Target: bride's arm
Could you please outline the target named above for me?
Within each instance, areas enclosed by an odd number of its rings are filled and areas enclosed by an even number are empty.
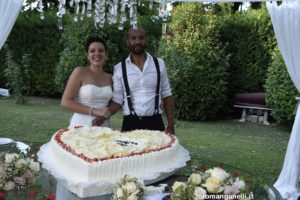
[[[64,91],[61,101],[61,106],[73,112],[74,112],[91,115],[100,116],[105,114],[107,110],[107,108],[101,109],[94,108],[78,103],[75,99],[82,84],[82,79],[85,75],[85,69],[82,67],[78,67],[73,70],[73,71],[70,76]]]
[[[117,112],[121,107],[121,105],[111,100],[108,106],[106,111],[105,112],[104,116],[99,116],[92,121],[92,125],[95,126],[101,126],[104,122],[107,119],[113,114]]]

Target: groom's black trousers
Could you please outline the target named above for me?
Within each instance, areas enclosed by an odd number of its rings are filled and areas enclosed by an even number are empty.
[[[135,115],[128,115],[124,116],[123,121],[122,127],[122,131],[128,131],[140,129],[154,130],[165,131],[165,129],[163,121],[161,114],[156,114],[158,115],[140,117]]]

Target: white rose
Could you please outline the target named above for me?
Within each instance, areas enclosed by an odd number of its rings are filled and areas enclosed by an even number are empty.
[[[137,189],[137,187],[135,183],[133,182],[127,182],[123,187],[129,194],[135,192]]]
[[[221,186],[220,181],[215,177],[209,177],[206,181],[206,183],[201,185],[205,187],[206,187],[207,191],[210,193],[218,193],[222,192],[224,188],[222,187]]]
[[[9,153],[5,154],[5,163],[11,163],[13,160],[18,158],[19,156],[19,155],[15,153],[7,154]]]
[[[16,184],[12,181],[9,181],[5,183],[3,189],[7,191],[10,190],[14,189],[15,185]]]
[[[26,159],[20,158],[22,159],[17,160],[15,164],[15,167],[20,169],[21,168],[27,164],[25,160]]]
[[[117,188],[116,193],[117,198],[122,198],[123,196],[123,192],[122,188]]]
[[[131,195],[127,197],[127,200],[138,200],[139,198],[138,193],[140,192],[138,190],[134,192],[135,193],[129,194]]]
[[[196,187],[194,191],[194,200],[205,200],[206,194],[207,194],[206,190],[201,187]]]
[[[220,181],[222,182],[227,178],[230,176],[227,172],[222,169],[218,167],[215,167],[211,170],[210,171],[211,176],[216,178]]]
[[[40,164],[39,163],[34,161],[30,161],[29,167],[30,167],[33,171],[38,172],[40,171]]]
[[[25,158],[26,163],[29,164],[30,164],[31,159],[27,157],[28,158]]]
[[[201,175],[199,174],[194,173],[188,178],[188,182],[189,182],[196,185],[200,184],[202,180],[201,179]]]
[[[233,187],[234,186],[240,190],[244,189],[246,185],[244,181],[242,180],[237,179],[237,181],[233,183]]]
[[[183,182],[175,181],[172,187],[173,192],[174,191],[178,189],[180,187],[185,187],[185,183]]]
[[[127,182],[131,181],[131,177],[127,175],[125,175],[123,179],[124,179],[125,182]],[[108,145],[108,144],[107,143],[107,145]]]
[[[0,165],[0,177],[4,175],[5,172],[3,167]]]

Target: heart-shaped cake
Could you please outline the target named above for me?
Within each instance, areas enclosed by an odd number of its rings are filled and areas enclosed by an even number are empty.
[[[148,174],[153,174],[158,173],[169,172],[170,166],[178,161],[179,150],[180,146],[175,136],[164,132],[145,130],[138,130],[122,133],[118,131],[103,127],[78,127],[70,129],[63,129],[54,134],[50,142],[52,151],[55,156],[56,161],[62,164],[58,167],[69,172],[83,181],[91,182],[92,181],[105,180],[109,181],[114,180],[118,180],[126,174],[135,177],[142,177]]]

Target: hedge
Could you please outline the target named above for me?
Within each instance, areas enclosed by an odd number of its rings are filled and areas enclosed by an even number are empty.
[[[204,12],[205,7],[200,4],[182,4],[182,6],[177,7],[173,14],[173,20],[170,26],[174,32],[175,36],[164,39],[161,44],[160,54],[165,60],[167,64],[175,102],[176,117],[179,119],[190,120],[209,120],[218,118],[227,106],[227,89],[229,75],[228,72],[228,66],[229,55],[225,54],[224,47],[219,40],[219,27],[218,18],[214,15]]]
[[[54,81],[55,67],[59,59],[59,54],[62,48],[59,42],[61,34],[57,27],[57,19],[54,13],[50,12],[45,14],[45,20],[41,20],[38,13],[32,12],[21,12],[6,42],[9,50],[13,52],[14,57],[12,58],[17,64],[21,64],[21,57],[26,54],[31,54],[31,60],[29,64],[30,68],[30,87],[31,89],[29,93],[32,95],[45,95],[50,96],[56,94]],[[5,61],[4,57],[6,53],[3,47],[0,52],[1,64],[0,71],[1,71],[8,67],[3,61]],[[6,87],[7,80],[1,72],[0,74],[0,79],[5,80],[0,82],[0,87]]]
[[[290,127],[293,123],[295,115],[295,109],[297,102],[295,99],[296,96],[300,96],[292,81],[287,71],[285,64],[278,48],[274,49],[273,61],[268,71],[268,76],[265,87],[266,89],[266,100],[269,105],[273,108],[272,115],[276,121],[280,124],[289,125]]]

